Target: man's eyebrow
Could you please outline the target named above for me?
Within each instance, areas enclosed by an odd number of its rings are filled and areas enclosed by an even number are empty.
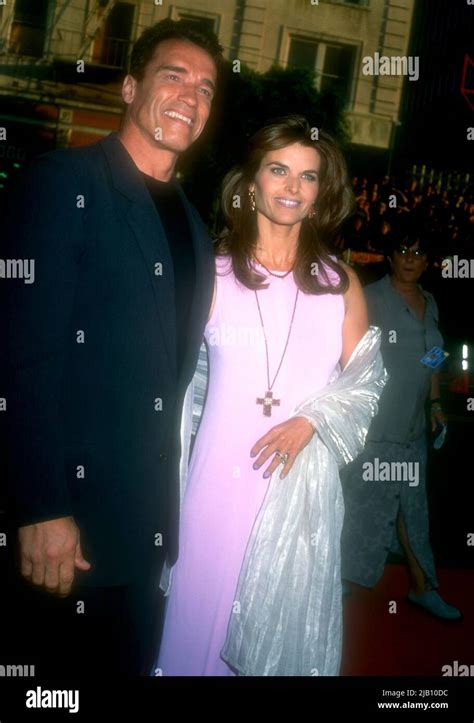
[[[164,70],[172,71],[173,72],[183,74],[188,74],[189,71],[185,68],[180,66],[166,65],[161,65],[157,67],[157,72]],[[202,79],[202,83],[207,85],[215,91],[215,84],[209,79]]]
[[[289,166],[279,161],[273,160],[275,161],[270,161],[264,165],[270,166],[269,165],[275,164],[285,168],[285,169],[289,170]],[[306,173],[313,173],[319,176],[319,172],[315,169],[308,169],[304,171],[301,172]]]

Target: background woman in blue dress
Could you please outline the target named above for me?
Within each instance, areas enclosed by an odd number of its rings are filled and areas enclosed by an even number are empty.
[[[445,602],[436,590],[438,584],[429,535],[429,518],[426,489],[427,437],[426,403],[430,400],[430,422],[432,431],[446,420],[440,401],[439,374],[420,362],[422,358],[433,346],[443,347],[443,338],[438,328],[438,309],[434,297],[418,283],[428,265],[427,250],[422,238],[414,234],[405,237],[400,244],[393,246],[389,258],[392,273],[365,288],[370,323],[382,329],[381,350],[385,367],[390,377],[379,401],[379,412],[372,421],[363,454],[341,471],[345,503],[345,517],[342,538],[342,575],[345,580],[372,588],[380,578],[389,552],[404,553],[409,579],[408,600],[433,615],[448,620],[460,620],[461,612]],[[391,471],[402,470],[406,461],[405,470],[412,470],[412,479],[403,479],[401,474],[391,475],[389,479],[369,479],[368,469],[380,470],[382,462],[389,462]]]

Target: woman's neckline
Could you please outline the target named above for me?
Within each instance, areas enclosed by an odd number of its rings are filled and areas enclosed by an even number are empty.
[[[272,275],[283,278],[290,275],[294,268],[288,269],[290,270],[283,271],[279,269],[278,270],[267,267],[262,264],[255,259],[252,259],[252,264],[259,267],[267,272],[271,272],[271,276]]]
[[[417,291],[419,296],[420,295],[426,300],[423,288],[419,282],[415,282],[413,286],[408,293],[401,290],[394,285],[392,281],[392,275],[390,275],[389,280],[391,287],[403,298],[410,296],[410,292],[415,296]]]
[[[397,288],[393,284],[390,277],[390,284],[392,288],[403,301],[408,308],[410,308],[413,313],[418,320],[423,323],[426,317],[426,312],[428,304],[427,298],[421,285],[417,281],[416,286],[413,290],[418,291],[419,295],[417,298],[422,300],[423,304],[423,309],[421,317],[418,315],[416,307],[409,301],[414,301],[415,299],[408,300],[408,297]]]

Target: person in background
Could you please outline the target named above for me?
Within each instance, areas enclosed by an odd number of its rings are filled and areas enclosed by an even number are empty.
[[[460,620],[462,616],[459,610],[445,602],[437,591],[438,583],[430,541],[426,483],[427,437],[425,406],[429,402],[431,431],[447,421],[440,400],[439,374],[420,362],[422,358],[433,346],[443,347],[443,339],[438,328],[438,309],[434,297],[421,287],[419,279],[428,266],[427,249],[423,239],[414,234],[404,238],[401,244],[392,247],[389,257],[392,273],[365,288],[370,323],[382,329],[381,351],[389,379],[379,402],[379,411],[372,421],[363,453],[341,472],[346,511],[341,546],[343,579],[372,588],[380,578],[389,552],[403,553],[406,561],[409,581],[408,601],[434,616],[447,620]],[[412,463],[413,476],[410,481],[391,478],[387,481],[367,479],[367,463],[374,465],[378,463]]]

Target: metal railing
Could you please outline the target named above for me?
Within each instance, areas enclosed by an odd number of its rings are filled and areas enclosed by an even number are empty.
[[[132,41],[119,38],[109,37],[102,38],[98,48],[91,47],[83,54],[82,34],[79,30],[57,30],[57,36],[51,41],[49,49],[49,57],[40,58],[13,52],[6,47],[4,52],[0,54],[0,65],[5,71],[8,67],[8,74],[12,75],[23,66],[35,63],[41,65],[54,59],[72,62],[83,60],[87,63],[107,67],[121,69],[125,68]]]
[[[101,65],[108,66],[120,69],[124,69],[126,65],[128,57],[128,51],[131,44],[131,41],[118,38],[108,37],[104,39],[104,43],[101,54],[100,63]]]
[[[426,186],[431,185],[435,188],[438,193],[442,190],[461,192],[464,188],[468,186],[471,180],[471,174],[454,170],[438,170],[422,165],[412,165],[412,175],[419,183],[421,190]]]
[[[82,57],[93,43],[99,30],[103,26],[109,15],[115,5],[115,0],[105,0],[103,1],[97,0],[85,20],[83,32],[83,44],[80,52]]]
[[[74,60],[90,58],[93,63],[110,67],[123,68],[127,59],[129,45],[131,41],[119,38],[107,37],[102,39],[102,48],[96,55],[91,47],[98,37],[99,32],[116,4],[116,0],[96,0],[84,21],[83,27],[76,30],[61,28],[60,21],[71,0],[65,0],[55,18],[54,24],[48,30],[44,40],[44,50],[42,54],[33,56],[23,52],[19,52],[12,47],[11,40],[7,36],[8,17],[4,22],[0,39],[0,46],[1,64],[9,66],[12,70],[28,63],[50,61],[53,57],[61,59]],[[26,25],[28,20],[27,16],[22,16],[21,22]]]

